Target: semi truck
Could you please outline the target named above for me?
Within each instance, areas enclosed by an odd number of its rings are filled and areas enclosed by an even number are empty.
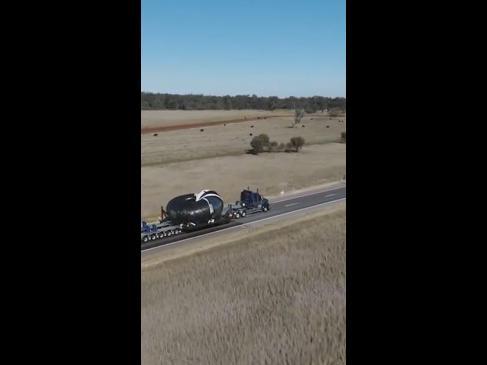
[[[248,189],[246,189],[241,192],[240,201],[236,201],[235,204],[230,204],[232,218],[237,219],[241,217],[245,217],[247,214],[251,214],[259,212],[266,212],[270,209],[270,205],[268,199],[264,198],[258,191],[254,192]]]
[[[268,199],[263,198],[258,192],[253,192],[248,189],[241,191],[240,201],[237,201],[235,205],[230,204],[225,206],[223,198],[214,191],[210,190],[203,190],[196,194],[187,194],[176,197],[169,201],[165,210],[161,206],[161,216],[158,222],[148,223],[144,221],[141,222],[141,243],[162,239],[186,232],[194,231],[208,227],[229,223],[233,219],[237,219],[252,213],[268,211],[270,207]]]

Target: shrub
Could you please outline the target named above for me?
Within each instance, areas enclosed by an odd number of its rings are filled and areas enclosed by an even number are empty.
[[[260,134],[260,135],[254,137],[250,143],[252,148],[255,153],[259,153],[264,151],[264,149],[268,149],[269,145],[269,139],[268,135],[264,134]]]
[[[304,138],[300,137],[292,137],[290,141],[290,143],[293,149],[297,152],[301,149],[305,142]]]
[[[252,148],[254,152],[255,153],[257,154],[263,151],[263,147],[261,139],[260,140],[259,136],[255,136],[250,143]]]
[[[261,134],[258,136],[262,141],[265,146],[267,146],[269,144],[270,140],[267,134]]]

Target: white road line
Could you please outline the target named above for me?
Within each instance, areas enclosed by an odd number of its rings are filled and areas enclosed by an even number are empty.
[[[296,202],[294,203],[290,203],[285,205],[285,207],[288,207],[299,204],[300,203]]]
[[[330,192],[346,188],[346,185],[342,186],[341,186],[331,189],[329,189],[321,191],[309,192],[299,195],[290,195],[287,197],[280,198],[268,199],[273,203],[277,203],[289,200],[292,200],[296,198],[304,197],[312,195],[320,194],[321,193],[325,194],[328,192]]]
[[[226,228],[212,232],[193,237],[158,246],[151,248],[145,249],[141,251],[142,253],[156,249],[158,249],[187,241],[209,236],[222,232],[226,230],[241,228],[249,228],[245,226],[247,226],[267,220],[276,218],[295,213],[306,210],[312,209],[318,207],[327,205],[345,200],[347,198],[341,198],[339,199],[307,207],[273,216],[254,221],[246,223],[243,225],[239,225]]]

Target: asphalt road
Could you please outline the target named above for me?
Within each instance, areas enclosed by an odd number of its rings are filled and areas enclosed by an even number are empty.
[[[308,193],[304,193],[298,196],[287,198],[277,198],[270,201],[270,210],[267,212],[261,212],[255,213],[223,225],[203,229],[196,232],[186,233],[182,233],[176,236],[153,241],[141,245],[142,251],[146,250],[191,238],[204,235],[213,232],[241,225],[264,220],[282,215],[286,215],[296,211],[331,202],[346,199],[346,186],[323,191]]]

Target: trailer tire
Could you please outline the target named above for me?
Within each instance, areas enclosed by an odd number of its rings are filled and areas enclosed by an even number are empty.
[[[263,211],[266,212],[268,211],[268,207],[263,207]]]
[[[242,217],[245,217],[246,216],[246,212],[243,211],[241,214]]]
[[[172,235],[172,231],[168,231],[167,233],[167,237],[171,237]]]
[[[150,237],[151,240],[156,240],[157,238],[157,234],[152,234]]]
[[[142,239],[142,241],[143,243],[147,243],[149,241],[149,237],[148,236],[144,236]]]
[[[240,218],[240,214],[238,213],[239,212],[235,213],[235,219],[239,219]]]

